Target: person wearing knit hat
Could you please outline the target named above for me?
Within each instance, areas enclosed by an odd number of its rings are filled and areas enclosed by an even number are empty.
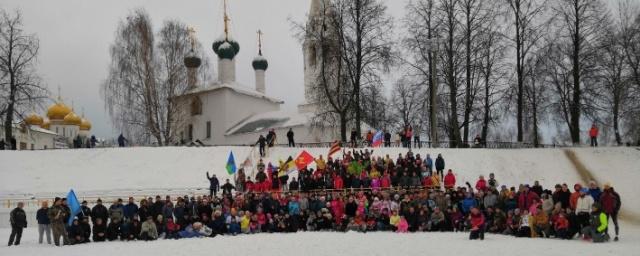
[[[619,230],[618,217],[618,213],[620,209],[621,203],[620,196],[613,188],[609,182],[604,185],[604,191],[600,197],[600,202],[602,205],[602,210],[607,216],[607,220],[612,218],[615,229],[615,236],[614,241],[618,241]],[[608,228],[606,232],[608,233]]]

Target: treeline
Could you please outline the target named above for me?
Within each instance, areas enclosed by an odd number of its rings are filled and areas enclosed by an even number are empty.
[[[388,13],[385,0],[323,0],[315,2],[322,6],[321,16],[315,16],[309,24],[296,24],[302,38],[311,39],[317,46],[318,66],[318,82],[312,94],[319,106],[317,115],[320,124],[332,119],[342,127],[342,139],[346,139],[346,132],[351,126],[362,134],[361,122],[367,123],[375,129],[397,130],[409,126],[432,141],[448,141],[452,147],[460,146],[479,135],[482,140],[502,140],[538,144],[544,142],[579,144],[586,142],[588,129],[594,123],[600,128],[604,142],[619,144],[640,142],[640,10],[636,1],[620,0],[614,2],[599,0],[509,0],[492,1],[472,0],[412,0],[407,4],[403,19],[394,22]],[[385,93],[385,77],[393,77],[390,97]],[[552,137],[543,138],[543,134],[557,134]]]

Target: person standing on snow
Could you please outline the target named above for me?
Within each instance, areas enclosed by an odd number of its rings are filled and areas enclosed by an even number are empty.
[[[10,222],[12,230],[9,239],[8,246],[16,245],[16,246],[20,244],[20,242],[22,235],[23,229],[27,227],[27,223],[26,214],[24,210],[23,211],[24,203],[20,201],[17,205],[17,207],[10,212]],[[15,243],[14,241],[15,238]]]
[[[226,179],[226,183],[221,187],[223,192],[223,195],[226,195],[231,196],[232,190],[236,188],[231,184],[230,183],[229,179]]]
[[[128,143],[128,140],[124,137],[122,133],[121,133],[118,138],[117,140],[118,142],[119,147],[124,147],[126,146],[125,143]]]
[[[288,146],[291,147],[295,147],[294,135],[294,131],[293,133],[292,128],[290,128],[286,135],[288,140]]]
[[[440,153],[436,159],[435,163],[435,167],[437,171],[437,174],[440,179],[442,179],[444,175],[443,171],[445,168],[445,161]]]
[[[39,239],[39,244],[43,244],[43,236],[46,232],[47,240],[48,244],[51,244],[51,233],[50,220],[48,216],[48,212],[49,208],[48,205],[48,201],[43,201],[42,204],[41,208],[36,212],[36,219],[38,223]]]
[[[259,152],[261,157],[264,157],[265,155],[265,148],[267,144],[267,139],[262,135],[261,134],[257,142],[256,143],[259,147]]]
[[[591,129],[589,130],[589,134],[591,141],[591,147],[597,147],[598,145],[597,139],[599,131],[595,123],[593,123]]]
[[[600,197],[600,202],[602,207],[602,211],[607,215],[607,221],[612,218],[615,229],[615,236],[614,241],[618,241],[619,230],[618,219],[618,215],[621,205],[621,201],[620,196],[609,183],[604,185],[604,191]]]
[[[215,195],[217,198],[217,193],[220,188],[219,181],[214,173],[211,177],[209,174],[209,172],[206,173],[208,179],[210,183],[209,191],[210,189],[210,197],[214,197]]]

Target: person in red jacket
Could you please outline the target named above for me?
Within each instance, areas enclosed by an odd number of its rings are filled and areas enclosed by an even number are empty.
[[[580,198],[580,191],[582,188],[581,184],[577,183],[574,186],[574,191],[570,196],[570,201],[569,199],[570,207],[571,209],[575,211],[576,210],[577,202],[578,198]]]
[[[569,222],[564,212],[561,212],[558,216],[557,220],[554,223],[554,229],[556,233],[556,237],[562,239],[570,239],[569,232],[568,233],[569,226]]]
[[[470,240],[476,240],[478,239],[483,240],[484,238],[484,226],[485,220],[484,216],[477,207],[473,207],[469,216],[470,224],[471,228],[469,229],[471,230],[470,235]]]
[[[456,179],[454,174],[453,174],[451,169],[450,168],[444,178],[444,185],[446,190],[449,190],[454,188],[455,187]]]
[[[618,219],[618,213],[620,209],[621,203],[620,196],[609,183],[604,185],[604,191],[600,198],[600,202],[602,206],[604,212],[607,216],[607,219],[612,219],[615,227],[615,235],[614,241],[618,241],[619,230]]]
[[[339,175],[335,175],[334,180],[334,189],[339,190],[340,190],[344,188],[344,185],[342,177]]]
[[[599,131],[595,123],[593,123],[591,128],[589,132],[589,134],[591,141],[591,147],[597,147],[598,145],[597,138]]]
[[[388,172],[385,172],[384,176],[381,179],[380,183],[382,188],[390,188],[391,184],[391,180],[390,176]]]
[[[479,191],[486,191],[488,190],[487,183],[483,175],[481,175],[480,174],[479,179],[476,183],[475,188]]]
[[[528,210],[535,201],[536,203],[539,199],[539,197],[535,192],[531,191],[528,185],[525,185],[520,193],[518,197],[518,207],[521,211]]]

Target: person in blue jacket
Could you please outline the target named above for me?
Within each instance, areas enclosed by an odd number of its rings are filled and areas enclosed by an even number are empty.
[[[465,215],[469,213],[471,209],[477,206],[477,201],[472,197],[471,193],[467,193],[467,194],[464,200],[461,202],[462,210]]]
[[[591,196],[595,202],[598,202],[602,193],[601,189],[598,187],[595,181],[590,181],[589,186],[589,188],[588,192]]]

